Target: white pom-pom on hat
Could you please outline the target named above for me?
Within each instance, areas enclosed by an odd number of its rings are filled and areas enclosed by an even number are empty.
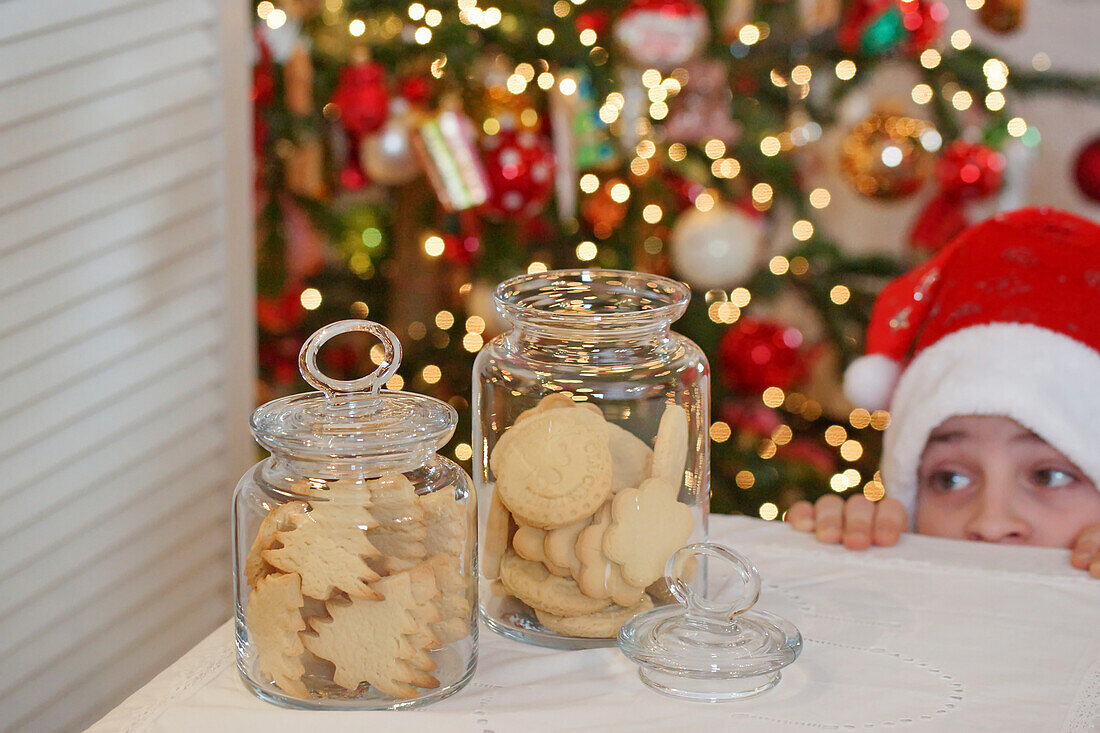
[[[901,365],[895,360],[881,354],[868,354],[853,361],[844,372],[843,383],[843,391],[850,402],[859,407],[870,410],[887,409],[901,373]]]

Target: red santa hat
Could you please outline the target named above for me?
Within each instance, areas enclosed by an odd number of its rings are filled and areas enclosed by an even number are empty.
[[[892,418],[885,436],[882,472],[888,495],[898,499],[912,511],[916,497],[919,460],[931,431],[952,415],[997,415],[1012,418],[1060,450],[1100,487],[1100,289],[1100,225],[1071,214],[1047,208],[1030,208],[996,216],[965,231],[932,259],[889,283],[875,301],[866,339],[867,354],[853,362],[844,374],[844,391],[853,404],[869,409],[889,409]]]

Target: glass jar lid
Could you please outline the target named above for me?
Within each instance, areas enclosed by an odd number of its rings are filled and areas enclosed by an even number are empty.
[[[627,328],[674,322],[684,313],[691,295],[690,288],[683,283],[669,278],[641,272],[606,269],[568,269],[521,275],[502,282],[495,290],[494,297],[497,310],[512,323],[522,320],[542,325],[563,327],[596,326]]]
[[[617,641],[622,652],[638,665],[642,682],[662,693],[695,701],[714,702],[747,698],[769,690],[779,682],[781,669],[796,660],[802,648],[802,635],[789,621],[769,613],[751,609],[758,599],[761,585],[757,569],[742,555],[717,543],[696,543],[680,549],[667,561],[665,579],[672,594],[679,603],[662,606],[637,614],[621,627]],[[739,579],[744,586],[733,600],[710,599],[699,593],[694,587],[716,588],[716,594],[730,589]]]
[[[306,458],[339,460],[362,459],[383,471],[426,458],[445,444],[457,425],[457,411],[446,403],[424,395],[381,389],[383,385],[397,372],[403,350],[394,333],[377,322],[361,320],[342,320],[319,329],[305,341],[299,355],[299,367],[304,380],[321,391],[288,396],[264,404],[253,413],[250,426],[257,441],[273,453],[283,453]],[[365,332],[380,339],[384,354],[376,371],[355,380],[336,380],[323,373],[317,363],[317,355],[321,347],[334,336],[349,332]]]

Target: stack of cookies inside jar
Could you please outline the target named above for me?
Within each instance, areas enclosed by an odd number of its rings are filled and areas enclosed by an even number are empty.
[[[705,510],[699,504],[705,489],[698,485],[696,434],[685,407],[672,401],[607,410],[620,420],[608,419],[600,406],[564,391],[547,395],[511,420],[490,450],[488,464],[494,482],[484,525],[481,563],[483,616],[493,629],[538,644],[579,647],[608,643],[631,616],[671,600],[664,578],[665,563],[676,550],[705,533]]]

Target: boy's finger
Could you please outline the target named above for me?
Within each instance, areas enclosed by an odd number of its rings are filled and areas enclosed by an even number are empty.
[[[873,534],[874,545],[883,546],[891,546],[897,543],[901,534],[907,526],[907,517],[905,508],[898,500],[891,498],[885,498],[875,503],[874,529]]]
[[[787,512],[785,518],[797,531],[808,532],[814,530],[814,506],[809,502],[804,500],[794,503]]]
[[[818,541],[829,544],[835,544],[840,542],[842,534],[843,513],[844,501],[835,494],[829,494],[818,499],[814,505],[814,532]]]
[[[844,503],[844,515],[843,542],[846,548],[853,550],[865,550],[871,545],[871,533],[874,514],[874,504],[862,495],[854,495]]]
[[[1071,563],[1075,568],[1092,570],[1090,564],[1100,559],[1100,526],[1095,526],[1085,529],[1078,538],[1073,548],[1071,558]]]

